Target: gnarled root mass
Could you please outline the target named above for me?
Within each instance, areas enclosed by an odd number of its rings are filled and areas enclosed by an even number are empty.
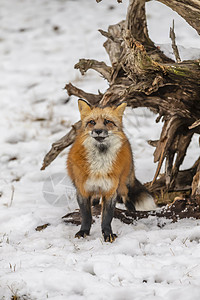
[[[194,133],[200,134],[200,60],[179,62],[175,62],[163,54],[154,44],[149,37],[148,33],[145,10],[145,0],[130,0],[126,18],[127,19],[118,23],[119,24],[109,26],[108,31],[99,30],[102,35],[107,39],[104,45],[110,59],[111,65],[107,66],[104,62],[99,62],[95,60],[82,59],[74,66],[83,74],[89,69],[93,69],[99,73],[108,81],[109,87],[105,93],[91,94],[85,92],[69,83],[65,88],[69,95],[73,95],[86,100],[92,105],[98,106],[113,105],[117,105],[122,102],[126,102],[131,108],[146,107],[158,115],[157,122],[162,119],[163,125],[159,141],[149,141],[150,144],[155,147],[154,160],[158,165],[155,176],[151,184],[151,191],[174,191],[187,189],[192,190],[192,194],[197,196],[200,195],[200,165],[199,158],[196,158],[196,162],[190,171],[186,170],[190,176],[184,176],[180,168]],[[191,0],[159,0],[173,9],[179,14],[200,34],[200,22],[195,21],[200,19],[200,2]],[[76,131],[80,124],[76,123],[68,134],[60,140],[52,145],[50,152],[46,155],[42,169],[49,165],[63,149],[73,143],[76,135]],[[165,160],[165,174],[160,174],[161,167]],[[173,46],[175,46],[175,37],[172,33]]]

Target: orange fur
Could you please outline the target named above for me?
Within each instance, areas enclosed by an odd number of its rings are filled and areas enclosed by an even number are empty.
[[[146,203],[145,197],[149,199],[148,207],[153,203],[150,194],[135,177],[133,160],[131,148],[128,140],[122,129],[122,117],[126,104],[123,103],[117,107],[94,108],[89,106],[86,102],[79,100],[79,107],[82,125],[78,133],[74,143],[70,149],[67,161],[67,166],[68,172],[77,190],[77,200],[79,205],[82,218],[81,229],[77,232],[76,237],[84,237],[89,234],[92,222],[91,205],[92,200],[102,198],[102,232],[104,236],[104,241],[115,241],[116,235],[112,233],[111,222],[114,214],[114,210],[116,201],[121,199],[129,210],[135,210],[135,204],[140,203]]]
[[[90,118],[97,119],[101,125],[104,118],[109,118],[117,123],[118,127],[118,131],[115,134],[119,136],[121,141],[121,146],[115,158],[112,163],[112,167],[106,175],[110,179],[114,182],[112,188],[105,192],[100,189],[98,195],[104,197],[109,198],[117,192],[122,196],[125,197],[127,196],[127,189],[126,185],[130,179],[129,178],[131,171],[134,172],[132,159],[132,155],[131,148],[129,142],[122,129],[122,115],[123,111],[119,112],[119,108],[105,107],[107,108],[96,108],[90,109],[87,107],[84,111],[82,115],[82,126],[80,130],[77,135],[76,139],[69,152],[68,156],[67,165],[68,173],[72,180],[75,186],[81,194],[82,196],[86,197],[93,196],[95,193],[86,191],[85,184],[89,176],[93,176],[98,179],[105,176],[105,174],[101,175],[100,169],[94,176],[90,171],[89,163],[87,157],[87,152],[83,144],[86,137],[86,132],[85,125]],[[113,124],[109,124],[110,127]],[[134,178],[134,174],[132,177]]]

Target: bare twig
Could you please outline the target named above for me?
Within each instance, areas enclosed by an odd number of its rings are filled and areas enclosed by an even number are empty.
[[[149,140],[147,141],[149,145],[153,147],[157,147],[158,141],[159,140]]]
[[[197,127],[200,126],[200,119],[196,121],[190,126],[189,125],[189,129],[192,129]]]
[[[98,72],[109,82],[111,81],[111,78],[112,68],[108,66],[103,62],[95,61],[97,60],[84,59],[80,59],[78,63],[74,66],[75,69],[79,69],[82,75],[86,74],[85,73],[88,69],[92,69]]]
[[[13,202],[14,196],[15,188],[12,184],[11,188],[12,190],[11,196],[10,207],[11,207]]]
[[[195,195],[197,197],[198,195],[200,201],[200,156],[197,162],[196,161],[197,165],[197,171],[194,177],[193,176],[192,189],[192,195]]]
[[[102,97],[102,95],[101,94],[97,95],[89,93],[87,93],[80,89],[74,86],[70,83],[68,85],[67,83],[64,89],[66,89],[69,96],[73,95],[86,100],[91,104],[94,105],[100,101]]]
[[[172,47],[175,57],[177,63],[180,63],[181,61],[177,45],[176,44],[176,40],[175,42],[176,38],[174,28],[174,19],[173,22],[172,27],[170,27],[170,37],[172,41]]]

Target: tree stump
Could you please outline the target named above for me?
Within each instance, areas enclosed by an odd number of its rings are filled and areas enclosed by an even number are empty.
[[[104,94],[91,94],[77,88],[70,83],[66,84],[65,88],[69,96],[73,95],[86,100],[93,106],[117,105],[122,102],[126,102],[131,108],[146,107],[158,115],[156,122],[163,121],[162,130],[159,141],[149,141],[149,144],[155,147],[154,158],[154,162],[158,164],[156,172],[152,182],[148,185],[151,191],[155,193],[181,191],[187,190],[192,191],[192,196],[200,197],[200,157],[194,158],[193,166],[188,170],[180,171],[180,167],[183,162],[186,152],[194,133],[200,134],[200,60],[186,61],[180,62],[176,62],[164,55],[162,51],[154,45],[153,41],[149,38],[145,10],[145,3],[149,0],[130,0],[128,9],[126,19],[115,25],[109,26],[108,31],[99,30],[102,35],[107,39],[104,46],[109,56],[111,64],[108,66],[103,62],[99,62],[95,60],[81,59],[74,67],[79,70],[83,76],[88,69],[93,69],[99,73],[108,81],[109,87]],[[200,1],[192,0],[161,0],[159,1],[176,11],[181,16],[200,34]],[[48,166],[64,148],[72,144],[75,138],[77,129],[80,125],[80,121],[76,123],[68,134],[60,140],[52,145],[52,148],[45,157],[42,169]],[[174,50],[175,48],[175,35],[172,28],[170,33]],[[164,174],[160,174],[161,166],[165,160],[165,170]]]

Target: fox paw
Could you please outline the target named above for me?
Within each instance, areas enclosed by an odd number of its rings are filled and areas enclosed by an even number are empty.
[[[114,242],[117,237],[117,235],[112,233],[108,234],[103,233],[105,243],[106,242],[110,242],[110,243]]]
[[[75,235],[75,237],[79,239],[79,238],[83,237],[84,238],[89,235],[89,230],[82,230],[78,231]]]

